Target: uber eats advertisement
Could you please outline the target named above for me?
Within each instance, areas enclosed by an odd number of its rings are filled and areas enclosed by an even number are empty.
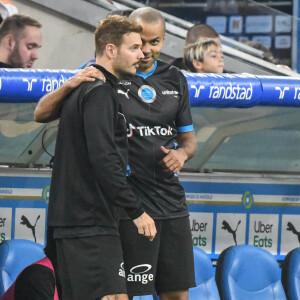
[[[244,244],[248,244],[268,250],[280,261],[288,252],[295,248],[300,247],[300,180],[293,178],[262,178],[236,176],[232,177],[207,175],[201,176],[188,176],[181,176],[181,182],[184,186],[190,213],[190,224],[194,245],[206,251],[214,260],[225,249],[231,246]]]
[[[217,259],[220,253],[228,247],[236,245],[247,244],[266,249],[274,255],[278,260],[282,260],[287,253],[300,245],[300,178],[278,177],[232,176],[204,174],[193,175],[183,172],[179,177],[185,190],[190,216],[190,225],[194,246],[199,247],[208,253],[212,259]],[[46,240],[46,225],[51,175],[51,171],[41,172],[34,171],[23,173],[13,172],[0,173],[0,242],[12,239],[27,239],[45,246]]]

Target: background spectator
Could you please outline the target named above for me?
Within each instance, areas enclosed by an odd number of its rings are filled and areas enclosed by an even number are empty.
[[[29,16],[23,15],[13,15],[5,19],[0,26],[0,67],[13,68],[32,68],[34,63],[38,58],[38,50],[42,45],[42,41],[41,24],[37,21]]]
[[[219,34],[210,26],[206,24],[197,24],[188,29],[186,38],[185,43],[185,47],[186,47],[191,44],[194,44],[200,41],[205,41],[203,40],[211,39],[215,40],[218,45],[221,45],[221,40]],[[179,57],[171,62],[171,64],[181,69],[188,70],[188,68],[185,64],[183,57]]]
[[[223,55],[221,47],[216,41],[212,39],[201,41],[189,45],[185,47],[184,52],[184,62],[189,70],[193,72],[204,73],[223,73],[224,64],[223,59]]]

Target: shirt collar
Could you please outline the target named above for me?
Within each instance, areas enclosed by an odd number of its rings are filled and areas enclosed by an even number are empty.
[[[145,79],[150,76],[154,73],[157,67],[157,61],[155,61],[154,66],[152,70],[146,73],[143,73],[139,71],[136,72],[136,76],[137,75],[143,78],[144,79]]]

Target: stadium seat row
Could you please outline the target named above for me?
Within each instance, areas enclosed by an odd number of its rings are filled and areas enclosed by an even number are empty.
[[[262,300],[300,300],[300,247],[293,250],[286,255],[282,268],[281,276],[279,266],[273,255],[267,251],[263,249],[248,245],[239,245],[227,248],[219,255],[216,273],[208,255],[201,248],[194,247],[194,257],[196,281],[196,287],[190,289],[189,300]],[[19,273],[27,266],[45,256],[41,245],[27,240],[13,240],[6,241],[0,245],[0,298],[8,288],[12,284]],[[133,300],[149,300],[153,299],[151,294],[146,296],[136,296]],[[156,296],[154,298],[160,298]]]

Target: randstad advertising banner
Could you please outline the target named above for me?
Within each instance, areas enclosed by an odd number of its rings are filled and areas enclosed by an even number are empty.
[[[188,83],[191,107],[234,107],[243,108],[257,106],[300,106],[300,77],[274,76],[253,75],[244,73],[242,74],[210,74],[192,73],[183,71]],[[0,103],[31,103],[38,102],[43,95],[56,89],[62,85],[65,81],[76,74],[79,70],[59,70],[37,69],[6,69],[4,68],[0,70]],[[149,86],[150,90],[154,88]]]
[[[220,253],[228,247],[243,244],[249,244],[266,249],[280,260],[291,250],[300,246],[300,178],[277,177],[269,178],[262,176],[235,176],[200,174],[193,176],[189,174],[181,174],[180,179],[185,189],[190,215],[190,222],[194,245],[201,248],[210,254],[211,258],[217,258]]]
[[[209,107],[217,107],[221,108],[232,107],[247,108],[255,106],[300,106],[300,89],[299,84],[300,78],[277,76],[270,76],[245,74],[214,74],[196,73],[184,72],[189,88],[190,102],[192,107],[198,107],[202,106]]]

